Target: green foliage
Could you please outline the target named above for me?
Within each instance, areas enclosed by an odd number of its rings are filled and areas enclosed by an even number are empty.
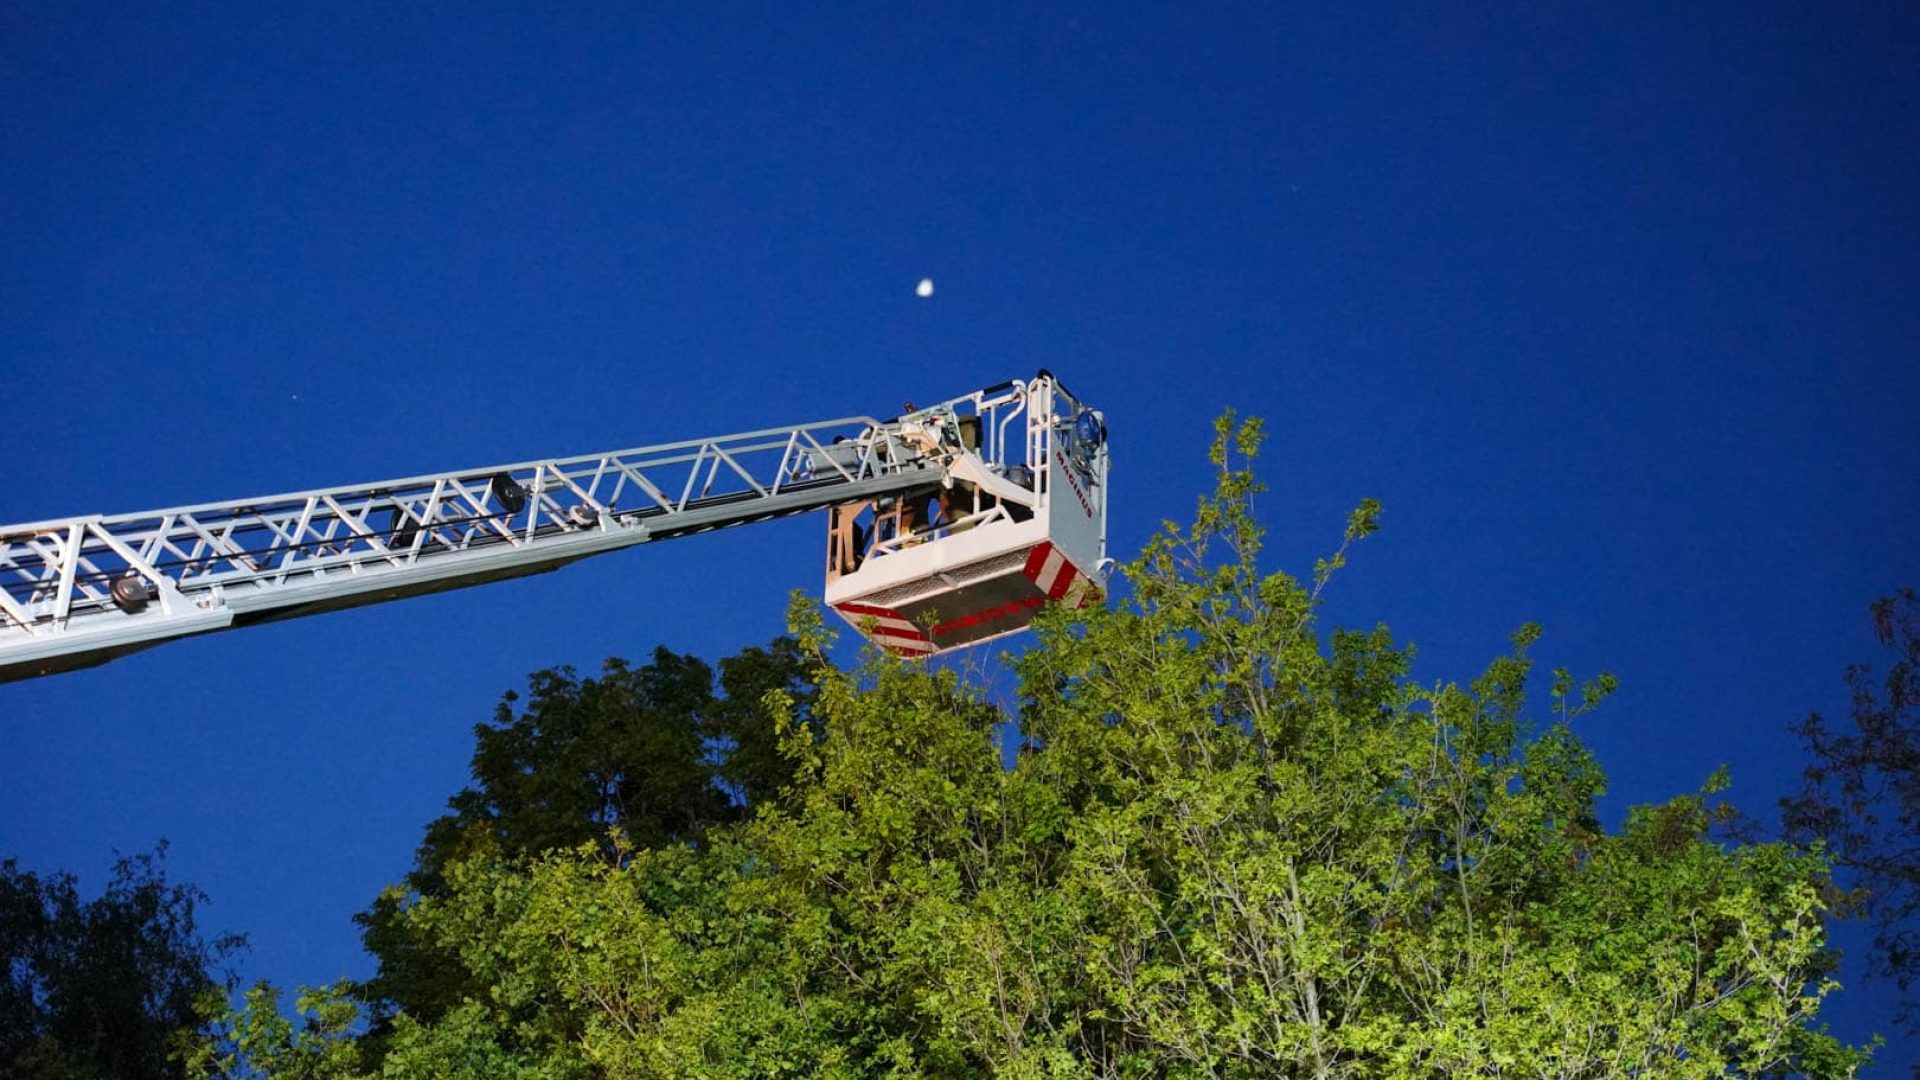
[[[764,648],[750,648],[721,662],[716,695],[714,670],[697,658],[656,648],[650,663],[638,666],[610,657],[597,678],[581,678],[571,667],[534,672],[524,696],[508,691],[490,723],[476,726],[471,785],[449,800],[451,812],[430,824],[406,882],[382,894],[359,920],[367,949],[380,960],[379,972],[359,990],[376,1007],[376,1042],[389,1034],[391,1015],[402,1010],[417,1020],[435,1020],[481,991],[456,951],[422,935],[407,914],[417,901],[447,894],[449,868],[466,861],[496,859],[518,863],[552,850],[586,847],[600,861],[619,862],[629,845],[647,849],[698,841],[714,826],[743,817],[743,799],[772,800],[792,775],[762,700],[772,692],[783,692],[803,717],[813,689],[796,641],[780,637]]]
[[[212,995],[202,1002],[212,1022],[207,1036],[193,1043],[182,1057],[188,1075],[246,1075],[249,1067],[262,1076],[293,1080],[324,1080],[355,1075],[363,1057],[354,1039],[359,1010],[349,997],[347,984],[300,992],[295,1001],[295,1017],[283,1016],[277,992],[263,983],[247,990],[242,1008],[230,1010],[221,995]]]
[[[1706,791],[1638,810],[1611,836],[1593,812],[1605,778],[1572,727],[1614,684],[1553,673],[1551,723],[1529,719],[1538,628],[1527,625],[1477,679],[1422,686],[1385,629],[1320,633],[1313,621],[1322,589],[1380,517],[1368,501],[1308,581],[1258,569],[1258,424],[1226,417],[1215,434],[1216,487],[1187,527],[1169,525],[1126,570],[1132,596],[1110,607],[1042,614],[1034,647],[1018,660],[1019,714],[1008,717],[952,672],[872,656],[854,672],[827,666],[818,612],[797,612],[798,652],[816,664],[817,695],[803,714],[776,688],[789,786],[745,821],[708,831],[705,845],[631,846],[600,838],[526,862],[486,849],[444,868],[445,889],[403,912],[410,929],[457,959],[471,992],[438,1019],[400,1018],[380,1076],[675,1077],[1445,1077],[1459,1075],[1847,1076],[1862,1058],[1816,1027],[1825,994],[1819,861],[1788,845],[1718,843]],[[1019,756],[1005,768],[995,731],[1015,721]]]
[[[0,863],[0,1080],[147,1080],[185,1075],[171,1056],[175,1042],[198,1024],[202,996],[224,990],[220,966],[244,944],[239,937],[201,938],[195,915],[205,896],[189,885],[168,885],[162,867],[164,843],[154,853],[119,859],[104,892],[83,902],[72,874],[41,876],[19,870],[12,859]]]

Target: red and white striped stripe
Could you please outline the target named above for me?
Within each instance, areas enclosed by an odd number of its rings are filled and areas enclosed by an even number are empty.
[[[864,628],[871,622],[871,635],[877,644],[903,656],[922,656],[936,651],[936,646],[925,633],[895,610],[874,605],[855,602],[844,602],[834,606],[855,625]]]
[[[1024,572],[1049,599],[1080,607],[1092,602],[1099,596],[1098,586],[1067,559],[1064,554],[1049,541],[1044,541],[1031,551]]]
[[[984,623],[988,623],[1016,615],[1027,609],[1039,607],[1047,602],[1045,597],[1036,595],[1020,600],[955,617],[933,627],[932,636],[940,637]]]

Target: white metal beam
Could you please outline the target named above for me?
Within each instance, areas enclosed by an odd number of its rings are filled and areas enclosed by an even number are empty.
[[[901,421],[849,418],[571,458],[542,460],[112,516],[91,515],[0,527],[0,683],[85,666],[162,641],[258,621],[535,573],[596,553],[663,538],[809,511],[852,499],[874,498],[940,482],[951,456],[930,455],[922,442],[900,438]],[[982,401],[984,394],[1025,388],[1019,381],[913,414]]]

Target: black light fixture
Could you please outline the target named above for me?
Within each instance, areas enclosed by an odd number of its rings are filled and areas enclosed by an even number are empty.
[[[151,585],[135,571],[130,570],[113,581],[109,589],[114,605],[127,614],[136,614],[144,610],[148,604],[157,594]]]
[[[493,497],[509,515],[517,514],[525,507],[527,500],[527,491],[507,473],[497,473],[490,480],[490,490]]]

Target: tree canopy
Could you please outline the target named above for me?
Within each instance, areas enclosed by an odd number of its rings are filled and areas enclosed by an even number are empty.
[[[73,874],[39,875],[21,870],[14,860],[0,861],[0,1080],[154,1080],[185,1075],[174,1055],[177,1041],[198,1024],[207,993],[218,996],[228,988],[221,965],[243,944],[237,936],[201,937],[196,911],[206,898],[190,885],[169,885],[162,870],[165,844],[153,853],[118,859],[107,887],[92,900],[83,900]]]
[[[1811,756],[1801,792],[1783,803],[1788,835],[1803,841],[1825,841],[1841,878],[1857,888],[1854,897],[1875,928],[1870,968],[1893,981],[1903,996],[1899,1018],[1912,1036],[1920,1038],[1920,842],[1920,688],[1920,595],[1907,588],[1880,599],[1870,607],[1875,636],[1892,657],[1882,672],[1865,663],[1852,666],[1846,675],[1852,691],[1849,725],[1834,726],[1816,713],[1795,726]]]
[[[1848,1075],[1863,1058],[1819,1028],[1827,978],[1821,860],[1799,847],[1718,837],[1717,779],[1604,829],[1594,808],[1606,781],[1575,729],[1613,683],[1537,673],[1530,625],[1476,679],[1421,685],[1386,629],[1321,631],[1314,617],[1323,587],[1377,520],[1371,502],[1354,513],[1342,545],[1304,580],[1262,570],[1251,466],[1260,428],[1227,419],[1212,448],[1219,484],[1188,527],[1167,526],[1125,570],[1131,593],[1106,607],[1043,614],[1011,702],[998,702],[952,671],[870,655],[855,671],[832,667],[816,608],[795,604],[797,648],[818,688],[803,717],[791,689],[773,683],[760,701],[778,730],[783,786],[744,819],[701,832],[617,823],[546,853],[475,844],[437,866],[438,886],[394,911],[408,932],[457,964],[465,990],[437,1015],[392,1015],[376,1062],[355,1049],[365,1037],[347,986],[304,993],[292,1023],[263,986],[200,1047],[194,1067],[206,1076],[353,1077],[1307,1077]],[[1011,724],[1019,749],[1007,765],[1000,733]]]
[[[743,817],[748,799],[770,800],[793,774],[760,701],[768,692],[781,691],[803,712],[812,694],[811,671],[793,639],[784,637],[724,659],[716,671],[698,658],[657,647],[649,662],[639,665],[609,657],[597,677],[582,677],[572,668],[545,669],[529,675],[527,693],[506,692],[491,722],[476,725],[471,784],[449,799],[450,812],[429,824],[405,882],[383,894],[357,920],[380,969],[357,990],[381,1019],[400,1009],[419,1019],[437,1017],[481,989],[459,962],[457,949],[425,939],[406,916],[413,903],[448,894],[447,868],[474,859],[522,861],[556,850],[590,848],[598,859],[618,863],[625,847],[655,848],[700,841],[711,828]]]

